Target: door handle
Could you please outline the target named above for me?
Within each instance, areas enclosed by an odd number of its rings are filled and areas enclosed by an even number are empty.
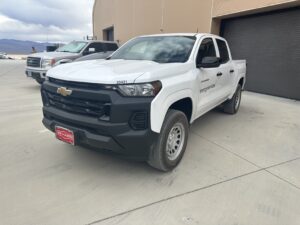
[[[218,77],[223,75],[223,73],[222,72],[218,72],[217,75]]]
[[[234,73],[234,70],[232,69],[231,68],[230,73]]]

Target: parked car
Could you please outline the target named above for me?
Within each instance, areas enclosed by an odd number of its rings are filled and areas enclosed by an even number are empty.
[[[242,91],[246,81],[246,60],[233,60],[226,39],[210,34],[168,34],[160,35],[144,36],[135,38],[125,44],[106,60],[87,61],[63,65],[51,69],[47,74],[47,80],[42,86],[41,90],[43,102],[43,124],[49,129],[55,133],[58,139],[73,145],[79,145],[105,149],[121,154],[147,161],[152,166],[163,171],[168,171],[176,167],[182,158],[186,148],[189,134],[189,125],[202,115],[221,104],[225,113],[234,114],[240,109]]]
[[[0,52],[0,59],[13,59],[7,55],[8,54],[4,52]]]
[[[83,56],[86,56],[98,52],[106,52],[115,51],[118,47],[117,43],[113,42],[101,41],[74,41],[70,43],[59,48],[53,52],[45,52],[37,53],[30,55],[27,59],[26,75],[36,80],[40,84],[44,82],[46,74],[48,70],[56,65],[72,61]]]

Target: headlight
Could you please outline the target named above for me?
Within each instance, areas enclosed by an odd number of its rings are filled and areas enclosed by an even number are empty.
[[[157,95],[160,91],[162,87],[162,85],[160,81],[154,81],[156,82],[137,84],[118,85],[117,84],[117,88],[121,94],[125,96],[138,97],[153,97]]]
[[[43,59],[42,62],[42,68],[52,67],[55,63],[55,59]]]

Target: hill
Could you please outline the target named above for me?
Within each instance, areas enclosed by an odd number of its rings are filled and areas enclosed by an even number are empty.
[[[52,44],[46,43],[42,43],[30,41],[24,41],[9,39],[0,39],[0,52],[5,52],[8,54],[27,54],[31,53],[32,49],[32,47],[35,47],[36,51],[39,52],[46,50],[46,46],[50,45]]]

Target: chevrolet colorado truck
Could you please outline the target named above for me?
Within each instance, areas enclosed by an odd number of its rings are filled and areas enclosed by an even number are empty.
[[[209,34],[161,34],[159,35],[143,36],[132,39],[105,60],[93,60],[62,65],[48,71],[46,80],[43,84],[41,90],[43,105],[43,124],[56,134],[56,138],[69,144],[104,149],[123,155],[146,161],[153,167],[163,171],[168,171],[176,167],[182,158],[188,141],[189,125],[202,115],[214,108],[221,105],[225,113],[234,114],[238,111],[241,101],[242,92],[246,79],[246,60],[233,60],[227,42],[223,38]]]
[[[114,51],[118,48],[118,44],[114,42],[100,41],[74,41],[70,43],[59,48],[53,52],[46,52],[36,53],[28,56],[27,61],[26,71],[25,72],[27,76],[32,78],[36,80],[40,84],[44,82],[46,75],[47,71],[53,67],[62,64],[70,62],[83,56],[86,56],[95,53],[102,52],[102,53]]]

